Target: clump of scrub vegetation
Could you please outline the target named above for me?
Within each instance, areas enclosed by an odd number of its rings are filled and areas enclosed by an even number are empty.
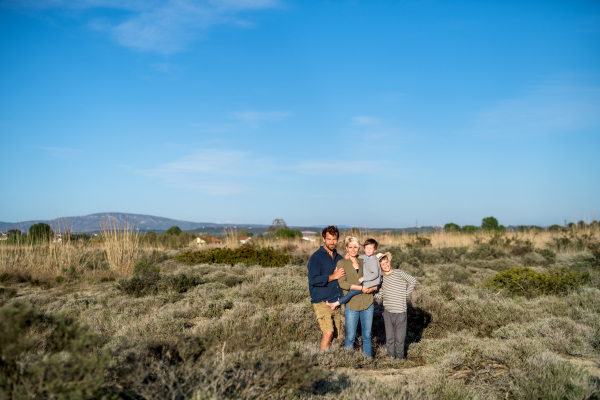
[[[185,264],[220,264],[233,265],[241,263],[248,265],[260,265],[266,267],[281,267],[286,265],[293,257],[284,249],[279,249],[271,247],[259,248],[248,245],[244,245],[235,249],[227,248],[215,248],[204,251],[193,251],[189,250],[178,255],[176,260]]]
[[[564,266],[562,269],[548,272],[550,273],[538,273],[528,268],[513,268],[499,273],[485,286],[494,290],[505,290],[512,295],[522,295],[528,297],[550,294],[554,294],[558,295],[565,294],[574,289],[582,285],[590,282],[590,273],[567,270]]]

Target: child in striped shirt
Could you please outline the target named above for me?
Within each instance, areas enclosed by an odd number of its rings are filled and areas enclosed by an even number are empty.
[[[377,255],[383,274],[381,288],[375,296],[375,300],[379,302],[383,300],[384,311],[383,313],[386,335],[386,344],[388,357],[400,359],[404,359],[404,346],[407,324],[407,298],[412,292],[417,283],[416,279],[403,271],[399,269],[391,269],[391,253],[378,253]]]

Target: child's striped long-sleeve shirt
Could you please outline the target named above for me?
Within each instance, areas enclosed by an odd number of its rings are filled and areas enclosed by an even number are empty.
[[[382,274],[382,283],[381,288],[375,296],[375,300],[380,301],[383,299],[383,303],[385,310],[391,313],[402,313],[407,311],[407,298],[412,292],[417,283],[416,279],[410,275],[399,269],[394,269],[390,275]]]

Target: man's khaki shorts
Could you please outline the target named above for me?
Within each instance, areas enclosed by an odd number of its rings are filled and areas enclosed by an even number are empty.
[[[324,302],[312,304],[315,311],[320,328],[323,333],[330,332],[334,332],[333,338],[338,338],[341,326],[341,309],[342,308],[338,307],[333,310]]]

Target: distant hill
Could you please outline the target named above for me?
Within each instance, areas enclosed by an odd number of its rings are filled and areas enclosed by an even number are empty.
[[[39,220],[19,222],[0,222],[0,232],[6,232],[11,229],[18,229],[26,233],[32,225],[43,222],[50,225],[55,232],[65,232],[69,229],[74,233],[92,233],[102,231],[104,226],[115,221],[121,228],[126,222],[133,229],[143,232],[151,231],[162,232],[175,225],[184,231],[190,231],[215,234],[223,233],[225,228],[235,227],[239,230],[243,228],[249,232],[257,235],[268,231],[269,225],[259,224],[241,224],[230,223],[224,224],[205,222],[192,222],[147,215],[124,213],[97,213],[92,215],[59,218],[52,220]],[[384,228],[367,228],[374,233],[393,230],[400,232],[411,233],[417,232],[424,233],[437,229],[437,227],[422,227],[418,228]],[[291,226],[289,228],[314,231],[319,235],[322,228],[329,225],[307,226]],[[347,225],[338,225],[339,230],[348,230],[352,227]]]
[[[53,230],[64,232],[69,229],[73,232],[96,232],[101,231],[103,226],[114,221],[122,227],[124,223],[128,223],[134,229],[142,231],[164,231],[175,225],[184,231],[209,229],[214,230],[223,229],[226,227],[234,226],[237,224],[221,224],[205,222],[193,222],[177,220],[155,216],[125,213],[98,213],[85,216],[67,217],[50,220],[41,220],[27,221],[15,223],[9,222],[0,222],[0,231],[5,232],[11,229],[18,229],[25,233],[33,225],[41,222],[46,223],[52,226]],[[237,227],[243,227],[249,224],[238,224]],[[263,225],[251,225],[254,226],[265,226]]]

